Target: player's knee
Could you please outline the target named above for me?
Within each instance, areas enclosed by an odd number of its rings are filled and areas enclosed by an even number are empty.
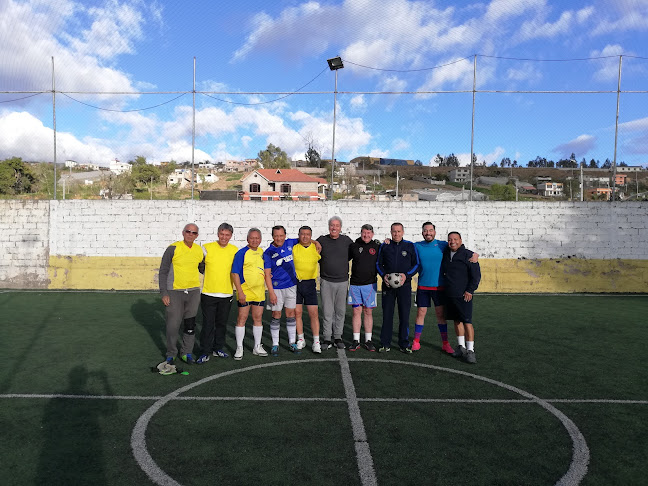
[[[195,333],[196,319],[195,317],[191,317],[193,318],[188,318],[184,319],[184,333],[188,335],[192,335]]]

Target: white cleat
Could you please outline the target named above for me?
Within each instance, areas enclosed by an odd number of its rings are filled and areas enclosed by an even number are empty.
[[[259,356],[263,357],[267,357],[268,355],[267,351],[264,349],[262,344],[257,344],[259,345],[255,345],[253,349],[253,354]]]
[[[312,349],[313,353],[320,354],[321,354],[322,350],[321,351],[321,346],[319,342],[315,342],[314,344],[313,342]]]
[[[241,360],[243,356],[243,347],[238,345],[234,354],[234,359],[237,360]]]
[[[298,339],[296,345],[297,343],[297,349],[300,350],[304,349],[306,346],[305,340],[303,339]]]

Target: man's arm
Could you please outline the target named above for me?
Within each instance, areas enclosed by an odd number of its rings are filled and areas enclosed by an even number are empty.
[[[236,289],[237,293],[237,299],[241,304],[245,304],[246,302],[246,297],[242,289],[240,278],[240,277],[238,273],[232,272],[231,274],[232,280]]]
[[[420,264],[418,252],[416,249],[416,246],[412,243],[410,243],[411,247],[410,256],[410,262],[411,266],[406,275],[411,278],[415,274],[417,273],[419,266],[419,262]]]
[[[169,246],[165,251],[162,258],[158,274],[159,274],[159,289],[162,297],[162,301],[166,307],[170,304],[170,299],[168,291],[168,279],[171,269],[173,256],[175,251],[175,246]]]
[[[479,285],[481,278],[481,274],[480,267],[479,263],[471,263],[469,260],[467,264],[468,274],[468,284],[466,290],[467,293],[472,294],[476,291]]]
[[[274,305],[277,303],[277,299],[272,283],[272,276],[270,268],[264,268],[264,278],[268,292],[270,304]]]

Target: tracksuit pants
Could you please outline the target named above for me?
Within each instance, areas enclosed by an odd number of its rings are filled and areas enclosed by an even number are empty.
[[[402,348],[409,347],[409,320],[411,304],[411,285],[409,280],[402,286],[395,289],[386,287],[383,283],[382,298],[383,322],[380,337],[382,346],[391,347],[392,336],[393,332],[393,319],[396,302],[398,305],[399,329],[398,345]]]
[[[201,354],[207,355],[224,348],[225,344],[226,329],[231,307],[233,300],[233,296],[225,297],[217,297],[201,294],[201,304],[203,320],[200,336],[200,342]]]

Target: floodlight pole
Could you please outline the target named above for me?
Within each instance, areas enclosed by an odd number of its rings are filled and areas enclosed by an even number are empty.
[[[335,141],[336,123],[337,91],[338,71],[336,68],[335,73],[335,77],[334,100],[334,112],[332,138],[332,148],[331,171],[331,186],[330,195],[332,201],[333,195],[335,160]]]
[[[192,111],[193,115],[192,130],[192,148],[191,157],[192,161],[191,178],[191,199],[194,200],[194,189],[195,171],[194,167],[195,147],[195,96],[196,92],[195,88],[196,76],[196,58],[194,55],[193,62],[193,89],[192,93],[193,97],[193,107]]]
[[[616,166],[617,152],[618,130],[619,111],[620,99],[620,87],[621,83],[622,63],[622,55],[619,56],[618,81],[617,96],[616,111],[615,132],[614,153],[612,169],[612,193],[611,202],[614,202],[615,198],[616,178]]]
[[[53,108],[53,152],[54,174],[54,199],[57,200],[57,142],[56,119],[55,96],[55,75],[54,56],[51,57],[52,63],[52,86]]]
[[[470,195],[469,200],[472,201],[473,199],[473,171],[474,137],[475,113],[475,105],[476,83],[476,55],[474,55],[473,72],[473,79],[472,102],[472,115],[471,138],[470,165]]]

